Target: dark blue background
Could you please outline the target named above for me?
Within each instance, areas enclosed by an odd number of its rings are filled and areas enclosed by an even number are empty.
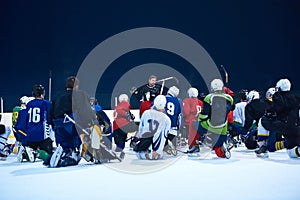
[[[300,34],[300,1],[269,0],[259,1],[128,1],[34,1],[30,0],[16,1],[7,0],[0,3],[0,23],[1,27],[0,36],[0,62],[1,68],[0,89],[0,95],[4,100],[5,111],[9,112],[17,104],[20,97],[25,94],[30,95],[32,86],[36,83],[42,83],[48,92],[48,85],[49,71],[52,70],[52,96],[64,89],[65,77],[76,74],[84,59],[93,48],[106,39],[115,34],[133,28],[153,26],[169,28],[183,33],[191,37],[202,45],[208,52],[218,66],[222,64],[227,67],[230,77],[230,87],[235,91],[245,88],[250,89],[257,89],[262,91],[275,84],[280,77],[288,77],[292,83],[292,89],[300,90],[299,70]],[[188,63],[174,55],[156,50],[141,50],[121,57],[110,66],[100,84],[97,96],[104,108],[109,108],[110,103],[107,99],[116,81],[124,72],[117,68],[121,65],[131,67],[150,62],[162,63],[180,70],[184,67],[187,79],[200,90],[202,89],[197,75],[190,73]]]

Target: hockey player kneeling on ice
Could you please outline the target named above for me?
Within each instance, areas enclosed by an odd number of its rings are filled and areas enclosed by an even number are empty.
[[[273,102],[272,98],[276,91],[276,87],[272,87],[267,90],[265,97],[266,97],[265,101],[269,103],[265,103],[268,105],[265,110],[265,112],[261,119],[260,118],[257,127],[257,141],[259,149],[255,150],[255,152],[258,157],[262,157],[265,158],[269,156],[267,152],[272,152],[286,148],[286,142],[284,138],[283,137],[281,132],[270,131],[266,129],[265,128],[262,124],[262,121],[265,121],[266,118],[268,121],[272,121],[275,117],[276,119],[276,114],[274,111],[270,110],[272,107]]]
[[[31,101],[29,98],[26,104],[26,108],[19,111],[18,117],[14,128],[15,132],[16,140],[23,144],[19,148],[17,159],[19,162],[23,162],[24,159],[34,163],[37,158],[44,160],[48,155],[52,153],[53,147],[54,134],[50,125],[48,116],[50,111],[51,102],[44,99],[45,94],[45,90],[43,86],[39,84],[35,84],[32,90],[32,96],[34,97]]]
[[[73,76],[69,76],[66,81],[66,90],[54,98],[52,101],[50,113],[50,120],[55,132],[55,139],[57,147],[53,154],[48,157],[44,162],[44,165],[51,167],[62,167],[67,166],[76,165],[80,162],[81,158],[80,153],[81,139],[76,127],[73,121],[75,118],[82,127],[86,128],[90,127],[93,120],[96,120],[96,116],[94,110],[90,107],[89,99],[85,92],[78,89],[79,85],[79,80]],[[70,115],[70,119],[66,118],[65,114]]]
[[[271,132],[274,131],[277,133],[282,133],[285,139],[286,143],[287,154],[292,158],[300,158],[300,130],[299,107],[299,97],[297,97],[290,91],[291,87],[291,82],[287,79],[280,79],[276,84],[276,91],[272,97],[272,105],[269,111],[274,113],[274,117],[268,117],[264,116],[261,120],[262,126],[267,130]],[[258,151],[263,153],[268,143],[268,140],[265,141],[260,147]]]
[[[208,141],[212,148],[215,152],[218,157],[225,158],[230,158],[231,156],[229,149],[226,142],[227,140],[228,119],[227,119],[229,111],[234,110],[234,103],[233,98],[229,95],[224,93],[224,85],[221,79],[214,79],[211,83],[211,89],[212,93],[208,94],[204,99],[203,109],[201,111],[198,118],[199,122],[198,131],[202,139],[205,135],[203,143],[207,143]]]
[[[129,132],[136,132],[136,131],[138,127],[134,121],[135,117],[130,111],[130,107],[129,98],[127,94],[121,94],[118,99],[119,99],[119,103],[115,108],[114,112],[113,131],[114,142],[116,146],[116,152],[120,152],[120,157],[124,158],[125,154],[123,150],[124,150],[127,136]]]
[[[169,132],[168,136],[164,149],[165,152],[170,155],[171,154],[175,156],[177,155],[176,145],[177,141],[178,131],[181,127],[181,122],[182,114],[181,110],[182,104],[181,100],[177,97],[179,94],[179,89],[175,86],[171,86],[173,87],[170,87],[167,93],[166,98],[167,102],[165,107],[165,111],[168,117],[170,118],[171,122],[171,128]]]
[[[171,127],[171,122],[169,117],[164,113],[166,104],[166,97],[162,95],[159,95],[154,99],[153,108],[145,111],[141,117],[140,122],[139,129],[136,136],[140,140],[135,142],[136,144],[133,149],[136,153],[138,159],[150,159],[155,160],[163,158],[163,151],[167,136],[169,131]]]
[[[10,149],[8,144],[7,143],[7,139],[11,132],[11,130],[9,126],[5,126],[4,124],[0,124],[0,160],[6,160],[7,157],[10,153]],[[0,122],[1,120],[2,116],[0,113]]]

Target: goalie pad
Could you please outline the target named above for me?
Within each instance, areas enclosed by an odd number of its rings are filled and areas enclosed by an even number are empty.
[[[100,149],[100,143],[102,138],[101,134],[102,132],[99,126],[95,125],[91,128],[90,127],[91,131],[90,129],[91,146],[94,149]]]
[[[82,150],[81,155],[85,160],[89,162],[102,163],[108,162],[111,160],[117,159],[120,161],[122,160],[112,151],[108,147],[108,141],[104,139],[107,137],[102,137],[102,131],[100,127],[96,125],[94,125],[94,126],[88,129],[89,135],[84,134],[84,133],[80,135],[83,143],[82,146]]]

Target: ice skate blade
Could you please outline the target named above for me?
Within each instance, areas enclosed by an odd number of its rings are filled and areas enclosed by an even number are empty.
[[[269,156],[269,154],[267,153],[262,153],[260,154],[256,154],[257,157],[262,158],[268,158]]]

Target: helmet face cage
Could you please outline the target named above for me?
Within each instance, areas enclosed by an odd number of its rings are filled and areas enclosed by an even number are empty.
[[[266,93],[266,98],[268,99],[272,98],[273,94],[277,91],[276,90],[275,88],[269,88]]]

